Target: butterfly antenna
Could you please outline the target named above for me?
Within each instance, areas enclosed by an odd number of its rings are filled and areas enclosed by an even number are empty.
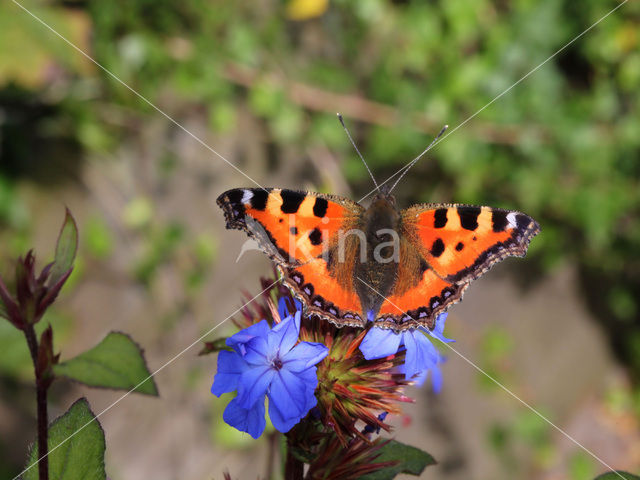
[[[433,140],[425,150],[402,169],[402,173],[396,181],[389,190],[389,194],[395,188],[403,177],[415,163],[427,153],[436,143],[439,139],[445,132],[448,128],[448,125],[444,125],[444,126],[439,133]]]
[[[344,122],[342,115],[339,113],[337,113],[338,118],[347,135],[355,150],[361,159],[370,175],[377,190],[379,190],[379,187],[368,165],[361,154],[352,137]]]

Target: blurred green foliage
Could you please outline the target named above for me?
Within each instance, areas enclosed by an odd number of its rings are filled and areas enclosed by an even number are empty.
[[[513,340],[507,331],[503,328],[496,326],[492,326],[484,330],[481,341],[480,356],[478,361],[482,369],[487,374],[478,372],[476,377],[478,382],[479,387],[487,391],[495,391],[501,388],[496,382],[507,383],[512,380],[509,362],[510,356],[513,350]]]
[[[529,0],[319,1],[305,13],[288,0],[252,2],[141,0],[84,0],[58,1],[26,0],[20,2],[125,83],[178,121],[187,110],[202,112],[209,128],[219,134],[238,135],[240,114],[251,114],[263,127],[273,158],[283,149],[325,146],[343,160],[343,171],[359,198],[371,189],[369,179],[336,120],[335,111],[341,111],[378,180],[386,179],[418,154],[446,122],[453,136],[445,139],[407,175],[396,192],[400,205],[429,201],[476,203],[522,210],[536,218],[543,228],[529,250],[538,271],[566,262],[577,264],[585,299],[604,325],[617,355],[640,377],[640,3],[630,1],[467,122],[463,123],[619,3],[612,0]],[[15,185],[23,177],[46,186],[76,174],[87,156],[107,156],[121,144],[135,141],[148,118],[161,115],[109,74],[97,67],[11,2],[0,3],[0,261],[25,253],[33,229],[28,211]],[[147,286],[164,264],[176,262],[188,294],[201,285],[218,252],[209,234],[191,235],[180,222],[159,222],[149,200],[139,196],[126,207],[123,222],[143,239],[144,247],[132,268],[137,280]],[[506,464],[513,465],[512,439],[531,446],[539,464],[549,461],[549,428],[536,415],[525,413],[510,426],[496,425],[488,437]],[[506,359],[514,345],[504,331],[493,329],[484,336],[482,366],[499,380],[510,380]],[[92,260],[107,261],[117,246],[104,219],[93,216],[85,225],[82,244]],[[5,324],[0,323],[0,372],[23,378],[29,354]],[[595,472],[591,460],[579,453],[569,461],[571,478],[588,478]],[[211,436],[223,445],[246,445],[246,441],[219,421]],[[168,152],[159,161],[168,180],[181,161]],[[53,311],[50,318],[63,340],[72,322]],[[609,401],[639,410],[640,400],[616,394]]]
[[[239,112],[248,112],[263,123],[275,156],[280,148],[325,145],[345,159],[344,172],[359,194],[365,194],[371,186],[335,119],[335,110],[343,112],[376,176],[385,179],[421,151],[444,122],[451,125],[452,136],[443,140],[406,178],[397,191],[401,205],[413,201],[455,201],[521,209],[538,219],[543,233],[532,242],[531,254],[543,269],[565,260],[578,264],[586,299],[606,326],[617,353],[640,374],[640,148],[640,33],[640,4],[630,1],[455,132],[453,130],[618,4],[612,0],[495,2],[490,0],[319,2],[306,21],[288,2],[270,1],[249,4],[195,0],[174,3],[166,0],[41,2],[35,0],[23,3],[133,89],[177,119],[186,108],[204,109],[209,128],[217,132],[234,134]],[[95,66],[11,3],[0,5],[0,110],[5,113],[0,121],[0,225],[19,231],[26,229],[24,208],[12,192],[12,179],[36,173],[53,145],[58,153],[105,153],[138,134],[134,126],[159,113],[107,73]],[[181,237],[180,228],[168,227],[166,238],[153,244],[136,270],[143,282],[158,264],[158,255],[172,251]],[[88,231],[91,252],[98,257],[108,255],[110,242],[98,240],[101,226],[95,222]],[[131,222],[147,214],[141,204],[131,210]],[[168,172],[176,166],[166,157]],[[314,87],[305,94],[299,87]]]

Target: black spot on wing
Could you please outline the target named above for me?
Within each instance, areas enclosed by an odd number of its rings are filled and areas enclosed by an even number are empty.
[[[531,218],[523,214],[520,213],[516,215],[516,222],[518,230],[522,231],[524,230],[531,224],[532,220]]]
[[[439,238],[434,241],[432,246],[430,252],[434,257],[438,257],[444,252],[445,246],[442,240],[442,239]]]
[[[501,232],[505,230],[508,223],[507,216],[508,212],[499,210],[492,210],[492,230],[495,232]]]
[[[305,293],[307,297],[311,297],[314,293],[314,288],[312,284],[311,283],[307,283],[301,288],[304,293]]]
[[[443,228],[447,223],[447,208],[440,208],[435,210],[434,215],[434,228]]]
[[[328,202],[327,200],[323,198],[317,197],[314,204],[313,209],[313,211],[314,215],[320,218],[324,217],[326,214],[328,206]]]
[[[478,207],[459,206],[457,210],[462,228],[472,231],[478,227],[478,222],[477,220],[482,208]]]
[[[292,235],[296,235],[298,234],[298,230],[296,226],[290,228],[290,232]]]
[[[464,246],[465,245],[461,242],[457,242],[459,243],[455,246],[456,251],[460,251],[463,250]]]
[[[309,234],[309,239],[312,245],[316,246],[321,244],[322,242],[322,235],[321,231],[317,228],[314,228]]]
[[[253,195],[250,200],[250,203],[252,208],[260,211],[264,211],[266,207],[268,196],[269,195],[267,191],[262,189],[254,189],[252,191]]]
[[[289,190],[282,190],[281,195],[282,201],[281,210],[283,213],[292,214],[297,212],[300,205],[306,196],[306,195],[302,193]]]
[[[231,190],[226,193],[226,197],[230,203],[241,203],[244,194],[244,190],[240,189],[233,189],[235,190]]]

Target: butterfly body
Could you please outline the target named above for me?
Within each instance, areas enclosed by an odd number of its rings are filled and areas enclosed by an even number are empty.
[[[459,300],[471,281],[486,272],[492,265],[508,256],[524,256],[531,238],[539,232],[539,226],[533,219],[519,212],[491,208],[452,204],[423,204],[400,210],[396,206],[394,197],[384,191],[376,196],[367,208],[343,197],[280,189],[233,189],[221,194],[216,203],[224,210],[228,228],[241,229],[256,240],[261,248],[274,261],[286,284],[303,303],[309,315],[316,315],[340,326],[366,326],[368,322],[397,331],[422,326],[433,329],[437,315]]]

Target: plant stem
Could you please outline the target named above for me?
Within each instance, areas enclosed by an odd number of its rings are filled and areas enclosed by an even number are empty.
[[[293,456],[292,451],[292,446],[288,437],[287,439],[287,453],[285,465],[285,474],[284,476],[285,480],[302,480],[304,472],[304,464],[299,460]]]
[[[37,365],[38,349],[38,344],[36,334],[33,325],[28,325],[24,331],[34,366],[36,380],[37,418],[37,428],[38,462],[39,480],[49,480],[48,465],[48,422],[47,399],[47,388],[39,377]]]

